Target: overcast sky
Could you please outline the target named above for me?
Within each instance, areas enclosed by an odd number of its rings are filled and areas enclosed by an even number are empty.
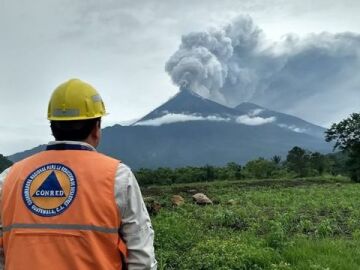
[[[89,82],[99,90],[110,113],[104,120],[105,125],[111,125],[127,120],[139,118],[174,95],[178,90],[165,70],[165,64],[178,48],[181,42],[181,36],[196,31],[205,31],[210,28],[220,28],[241,15],[249,15],[257,26],[263,31],[265,43],[275,44],[283,40],[285,35],[292,33],[305,40],[309,34],[353,32],[355,41],[360,33],[360,1],[356,0],[291,0],[221,0],[193,0],[189,1],[161,0],[128,0],[89,0],[85,1],[73,0],[52,1],[46,0],[29,1],[0,0],[0,32],[1,36],[0,49],[0,87],[1,95],[0,116],[0,153],[7,155],[33,147],[51,140],[50,132],[46,118],[47,103],[53,89],[62,82],[70,78],[79,78]],[[320,125],[327,126],[332,122],[340,120],[360,107],[360,85],[358,80],[349,82],[348,98],[341,99],[341,90],[331,89],[328,94],[313,95],[319,105],[318,109],[313,106],[315,101],[307,100],[297,107],[284,108],[285,112],[291,113]],[[357,69],[352,77],[359,77]]]

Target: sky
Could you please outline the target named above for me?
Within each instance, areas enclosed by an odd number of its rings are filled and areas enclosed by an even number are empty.
[[[257,84],[245,84],[251,91],[251,95],[235,93],[231,87],[217,95],[208,97],[220,102],[222,97],[229,106],[236,102],[250,101],[298,116],[313,123],[327,127],[332,123],[342,119],[360,108],[359,48],[360,40],[360,1],[354,0],[291,0],[221,0],[187,0],[183,1],[165,0],[115,0],[89,1],[71,0],[51,1],[47,0],[29,1],[0,0],[0,7],[0,90],[2,103],[0,107],[0,154],[8,155],[45,143],[52,139],[46,115],[48,101],[53,90],[61,83],[71,78],[79,78],[88,82],[98,89],[110,114],[104,120],[105,126],[140,118],[167,100],[179,91],[171,71],[165,67],[179,49],[182,39],[192,33],[213,33],[213,29],[225,29],[230,25],[236,25],[240,18],[247,18],[262,35],[257,51],[247,51],[251,56],[250,60],[240,67],[257,78]],[[273,69],[273,63],[279,71],[271,75],[271,82],[265,79],[266,69]],[[308,77],[317,73],[320,69],[321,84]],[[320,59],[321,65],[314,65],[318,70],[311,70],[314,59]],[[299,88],[304,81],[307,91]],[[296,82],[288,81],[291,74]],[[289,94],[282,92],[290,86]],[[281,89],[275,93],[272,88]]]

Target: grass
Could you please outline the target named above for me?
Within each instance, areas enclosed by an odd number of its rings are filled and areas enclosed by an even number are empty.
[[[313,178],[309,179],[285,180],[261,180],[202,183],[143,188],[144,197],[151,196],[163,206],[159,213],[151,217],[156,235],[155,243],[156,253],[160,269],[270,269],[333,270],[360,269],[360,186],[342,178]],[[191,197],[194,192],[203,192],[215,201],[214,205],[200,207],[194,204]],[[184,196],[186,203],[179,207],[172,207],[170,200],[171,196],[176,194]]]

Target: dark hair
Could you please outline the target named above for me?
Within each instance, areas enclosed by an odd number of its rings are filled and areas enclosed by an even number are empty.
[[[51,121],[51,124],[50,124],[53,136],[55,137],[55,140],[60,141],[66,140],[73,141],[82,141],[86,139],[90,134],[93,129],[96,125],[101,123],[101,118],[96,118],[94,119],[83,120],[67,121]]]

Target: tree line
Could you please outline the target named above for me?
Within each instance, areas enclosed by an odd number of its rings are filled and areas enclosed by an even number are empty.
[[[190,166],[179,168],[167,168],[163,167],[155,169],[149,169],[143,168],[135,171],[136,177],[141,185],[164,184],[184,183],[220,180],[263,179],[288,179],[301,177],[305,177],[329,175],[348,175],[346,164],[347,156],[341,153],[331,154],[324,155],[318,152],[311,152],[296,146],[289,151],[284,161],[281,156],[274,156],[270,159],[260,158],[247,162],[244,166],[234,162],[227,163],[225,166],[217,166],[207,165],[199,167],[194,167]]]

